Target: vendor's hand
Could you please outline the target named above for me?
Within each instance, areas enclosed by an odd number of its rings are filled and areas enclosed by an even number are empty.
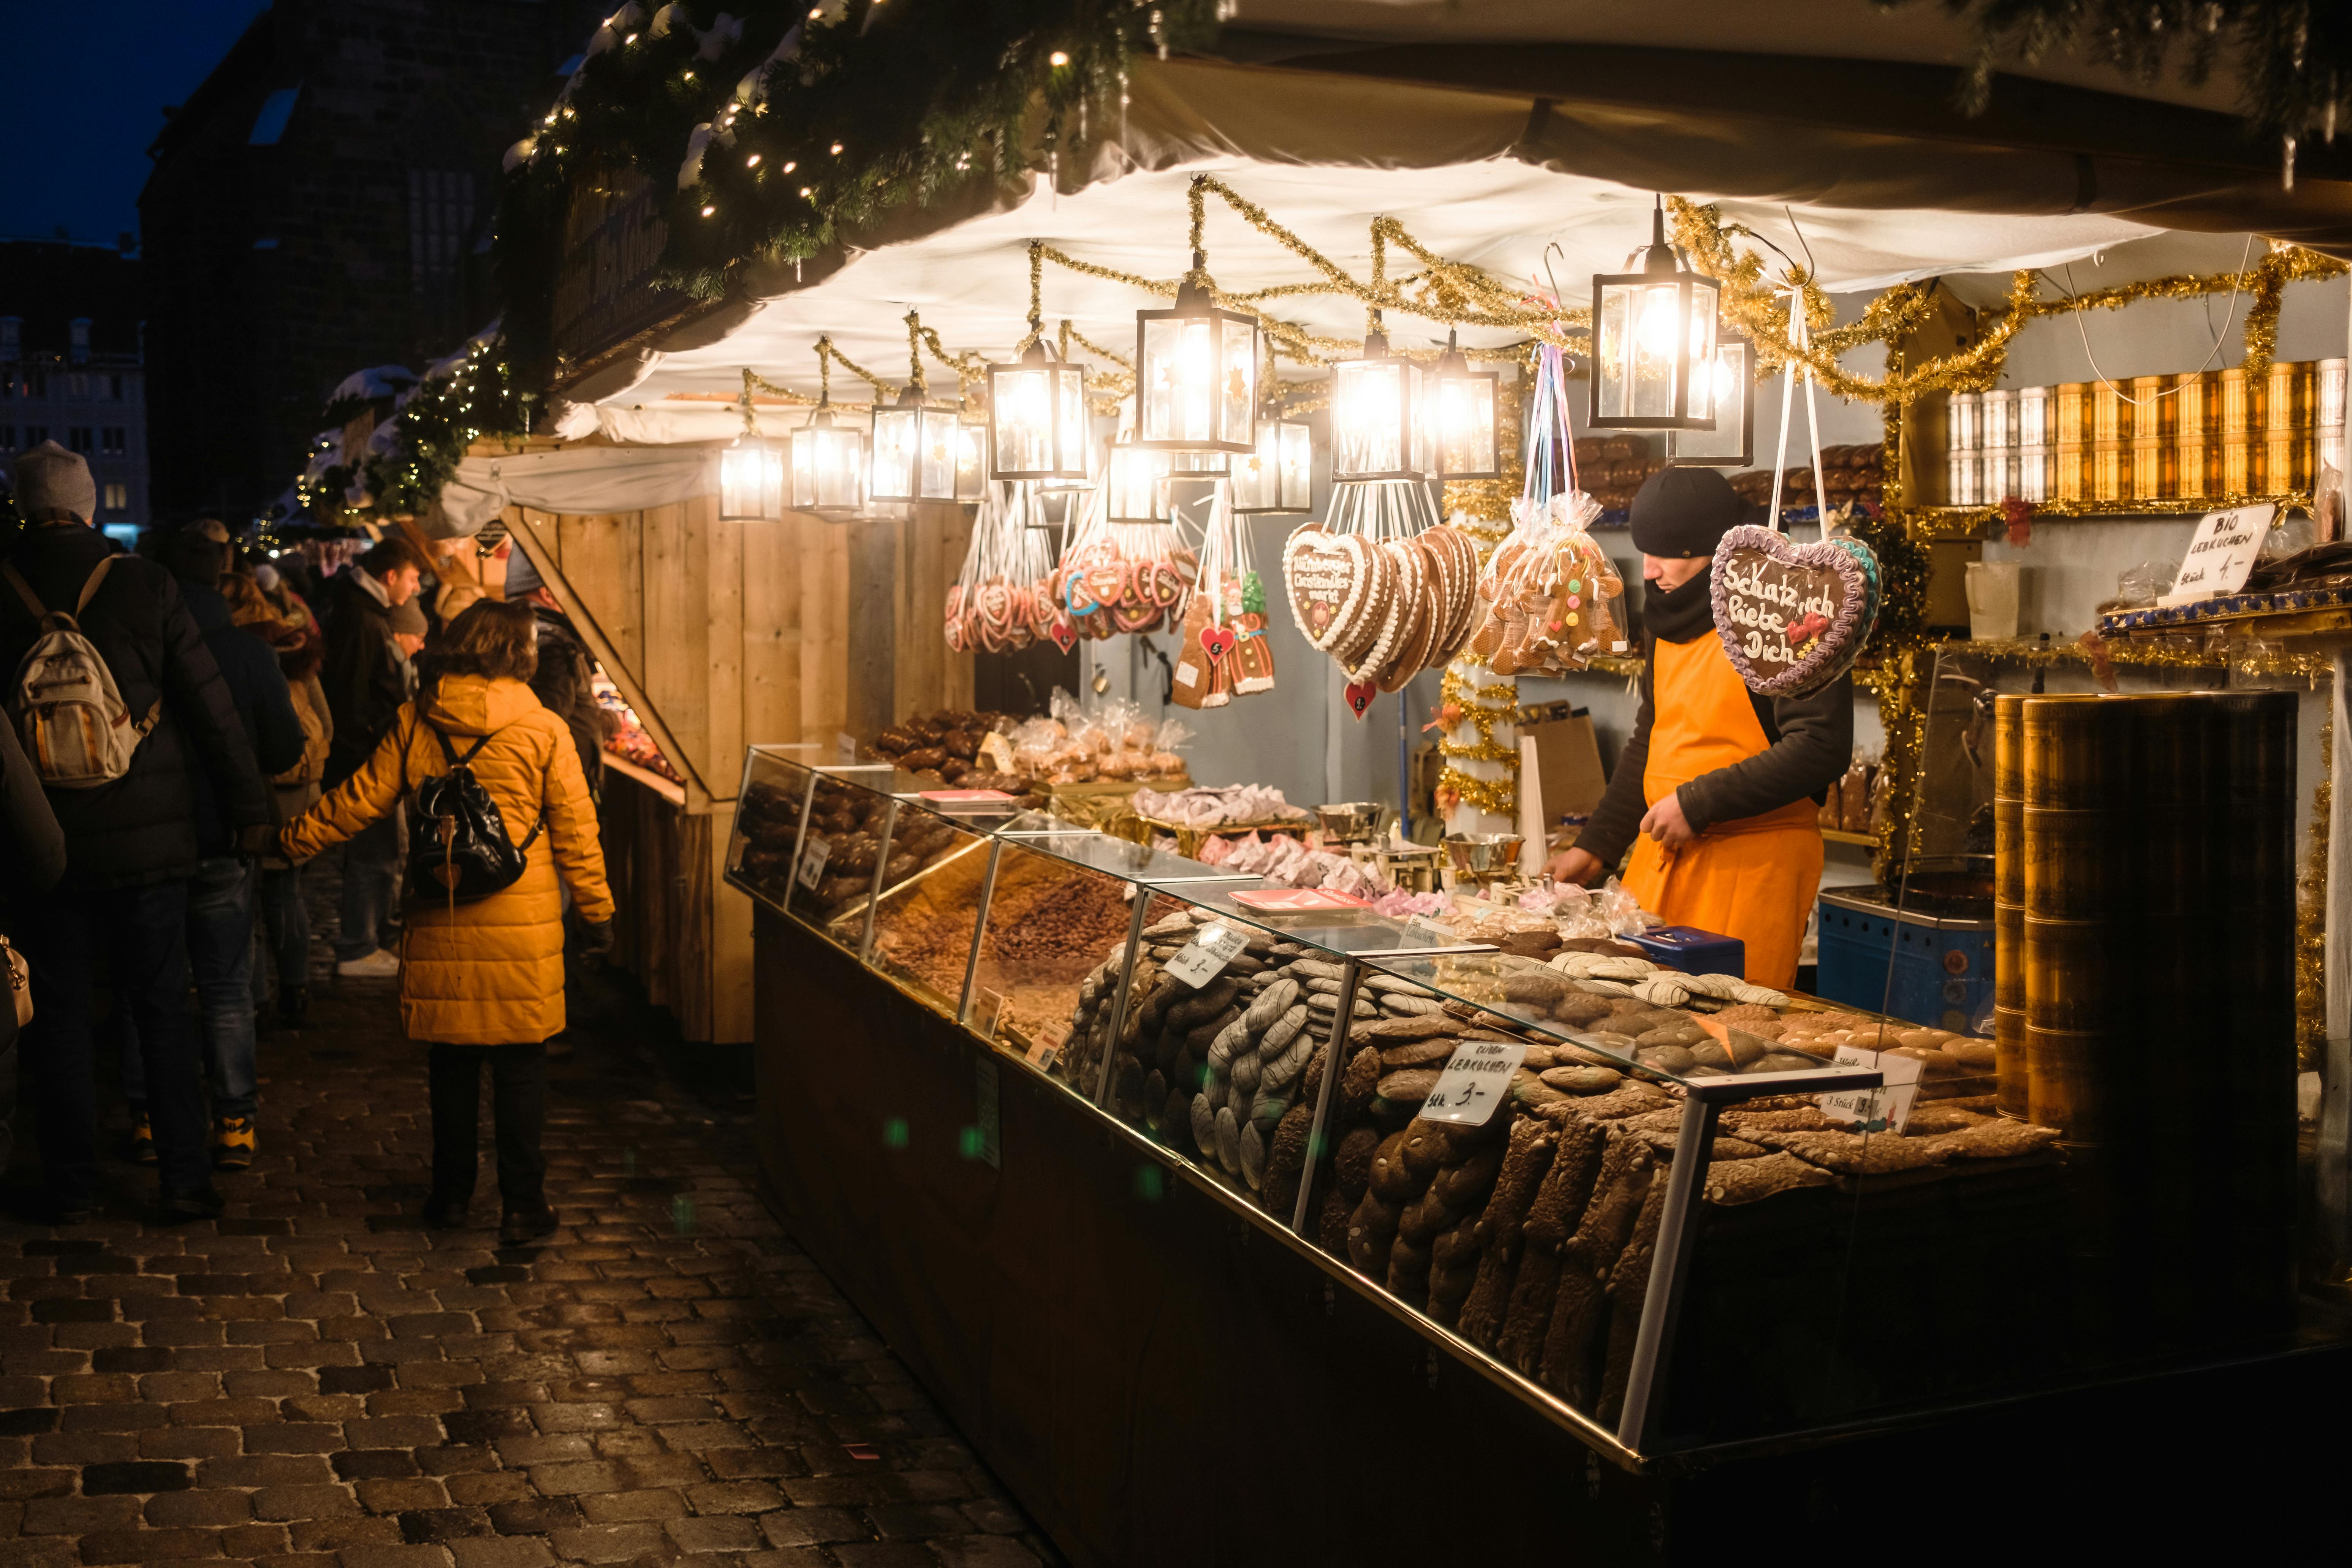
[[[1640,832],[1652,837],[1667,849],[1676,849],[1695,841],[1696,835],[1689,825],[1679,803],[1678,793],[1670,793],[1649,809],[1640,824]]]
[[[278,828],[269,824],[253,824],[238,828],[236,835],[236,848],[238,856],[248,858],[259,858],[278,853]]]
[[[1554,856],[1546,865],[1546,872],[1558,881],[1587,886],[1604,876],[1606,868],[1602,861],[1591,852],[1579,847],[1570,847]]]
[[[609,920],[604,921],[586,924],[581,944],[583,954],[602,958],[610,955],[614,941],[613,922]]]

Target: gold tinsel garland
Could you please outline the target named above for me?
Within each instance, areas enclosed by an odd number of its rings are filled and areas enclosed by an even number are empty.
[[[1455,742],[1441,731],[1437,751],[1445,761],[1434,791],[1440,795],[1449,793],[1480,811],[1510,817],[1517,812],[1518,752],[1494,740],[1495,726],[1517,721],[1518,696],[1516,682],[1475,686],[1454,666],[1447,667],[1441,680],[1441,704],[1457,707],[1479,737],[1475,742]],[[1442,498],[1447,520],[1475,541],[1481,567],[1511,531],[1510,508],[1520,489],[1513,479],[1447,481]],[[1515,416],[1498,421],[1498,467],[1506,477],[1518,469],[1522,440],[1518,397],[1510,401]],[[1480,778],[1455,765],[1467,761],[1498,764],[1505,770],[1499,778]]]
[[[2116,309],[2145,299],[2189,300],[2243,290],[2252,297],[2244,330],[2244,373],[2252,379],[2266,374],[2273,353],[2284,286],[2291,281],[2343,277],[2352,265],[2295,246],[2274,244],[2257,264],[2242,272],[2169,276],[2053,300],[2040,299],[2035,271],[2016,272],[2005,309],[1979,326],[1968,348],[1914,366],[1893,365],[1879,381],[1849,374],[1837,362],[1841,352],[1874,342],[1893,345],[1924,321],[1930,300],[1930,289],[1901,283],[1871,300],[1861,321],[1834,328],[1834,305],[1810,275],[1794,268],[1779,283],[1767,279],[1759,253],[1735,251],[1730,237],[1749,231],[1723,223],[1718,209],[1669,197],[1677,239],[1690,252],[1696,269],[1722,282],[1721,312],[1753,343],[1759,379],[1795,360],[1806,365],[1824,389],[1848,400],[1900,405],[1930,393],[1986,390],[1998,383],[2013,336],[2032,320],[2092,309]],[[1790,286],[1794,286],[1813,332],[1810,348],[1789,344]]]

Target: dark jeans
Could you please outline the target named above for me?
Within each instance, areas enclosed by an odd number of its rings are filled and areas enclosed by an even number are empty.
[[[259,872],[258,900],[260,918],[257,922],[251,980],[254,1003],[257,1008],[268,1002],[272,969],[280,992],[308,984],[309,915],[303,897],[300,868],[264,868]]]
[[[114,980],[116,1005],[127,1009],[140,1044],[140,1078],[146,1087],[163,1189],[169,1194],[201,1188],[211,1180],[196,1050],[185,1006],[191,981],[187,940],[189,883],[174,880],[133,889],[62,891],[41,902],[15,933],[32,970],[36,1015],[21,1043],[30,1072],[36,1124],[48,1194],[61,1207],[85,1207],[94,1195],[97,1179],[97,1126],[91,996],[98,955],[103,948]]]
[[[249,981],[253,954],[255,867],[233,857],[204,859],[189,886],[187,953],[200,1007],[202,1061],[211,1087],[212,1115],[250,1117],[257,1107],[256,1006]],[[146,1110],[142,1041],[133,1018],[117,1020],[120,1084],[134,1112]]]
[[[188,929],[189,955],[202,1015],[204,1055],[211,1082],[214,1116],[252,1116],[256,1107],[256,1012],[250,984],[257,869],[251,862],[232,858],[203,860],[191,888]]]
[[[433,1142],[432,1186],[436,1194],[462,1200],[474,1193],[478,1167],[478,1100],[481,1065],[487,1063],[491,1070],[498,1180],[502,1206],[507,1211],[536,1209],[543,1204],[546,1163],[541,1147],[545,1117],[546,1086],[544,1047],[539,1043],[480,1046],[434,1044],[429,1046],[428,1076]]]
[[[362,830],[343,846],[340,930],[334,954],[340,963],[363,958],[381,948],[383,924],[392,909],[397,867],[397,824],[389,815]]]

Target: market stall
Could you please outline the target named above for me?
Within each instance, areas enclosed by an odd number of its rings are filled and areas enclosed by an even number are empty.
[[[1987,1436],[1962,1410],[2070,1396],[2101,1452],[2146,1454],[2132,1384],[2224,1404],[2344,1373],[2346,1239],[2297,1219],[2343,1214],[2343,1068],[2327,1058],[2326,785],[2322,659],[2179,631],[2210,519],[2230,513],[2283,575],[2263,611],[2321,612],[2340,520],[2352,185],[2336,153],[2305,148],[2291,189],[2209,109],[2037,79],[1984,120],[1957,115],[1929,28],[1866,67],[1830,58],[1816,6],[1788,25],[1800,59],[1657,48],[1520,6],[1381,7],[1339,24],[1305,4],[1189,52],[1077,37],[1037,67],[1051,115],[971,143],[1017,180],[958,184],[909,148],[871,163],[834,100],[866,57],[823,6],[782,40],[709,34],[729,77],[677,167],[582,176],[561,104],[517,168],[612,223],[688,225],[650,247],[729,282],[622,309],[629,332],[564,345],[561,398],[531,441],[483,437],[454,484],[516,528],[713,823],[690,857],[753,910],[749,961],[767,1171],[791,1223],[1074,1559],[1109,1562],[1442,1550],[1463,1528],[1409,1507],[1332,1520],[1299,1500],[1444,1466],[1475,1431],[1584,1486],[1469,1530],[1476,1546],[1719,1542],[1798,1476],[1824,1520],[1870,1516],[1819,1480],[1824,1443],[1865,1436],[1880,1462]],[[1693,467],[1764,514],[1681,554],[1712,571],[1719,710],[1818,700],[1856,742],[1832,787],[1774,826],[1828,858],[1818,931],[1784,955],[1818,994],[1749,973],[1740,942],[1644,910],[1639,864],[1554,886],[1537,715],[1584,720],[1613,759],[1653,668],[1628,502]],[[690,460],[689,494],[628,524],[524,500],[514,463],[541,451],[615,468]],[[1050,645],[1073,661],[1075,689],[1028,712],[976,712],[971,663]],[[588,121],[682,63],[616,24],[580,108]],[[755,642],[766,637],[802,700],[754,709]],[[867,193],[922,169],[936,199],[849,201],[823,169]]]

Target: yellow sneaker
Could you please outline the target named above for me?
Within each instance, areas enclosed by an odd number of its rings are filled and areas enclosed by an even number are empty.
[[[118,1144],[117,1152],[121,1159],[139,1165],[154,1166],[158,1159],[152,1137],[150,1117],[144,1112],[133,1113],[130,1128]]]
[[[212,1163],[218,1171],[241,1171],[249,1168],[256,1155],[257,1140],[256,1121],[252,1116],[222,1116],[216,1118]]]

